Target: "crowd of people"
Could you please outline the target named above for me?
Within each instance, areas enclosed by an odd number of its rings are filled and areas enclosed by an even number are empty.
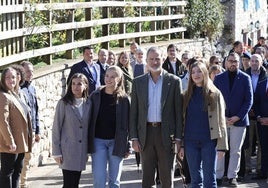
[[[264,38],[260,36],[258,44],[254,46],[251,52],[244,49],[241,41],[234,42],[233,48],[225,58],[213,54],[208,60],[193,54],[189,51],[180,52],[175,44],[170,44],[165,52],[157,47],[151,47],[146,50],[133,41],[130,45],[130,52],[124,50],[117,56],[114,52],[103,49],[98,50],[98,60],[94,61],[94,48],[90,46],[83,47],[83,60],[73,65],[67,79],[67,92],[57,103],[52,131],[52,155],[62,170],[64,188],[78,188],[81,175],[90,155],[92,163],[93,184],[94,188],[104,188],[107,183],[110,188],[119,187],[124,158],[128,157],[133,150],[141,158],[142,168],[142,188],[149,188],[159,183],[164,188],[173,187],[173,176],[185,176],[187,184],[194,188],[198,187],[215,188],[223,184],[232,187],[237,187],[246,175],[253,173],[253,167],[257,171],[253,179],[267,179],[268,173],[268,103],[268,79],[267,75],[268,63],[268,54]],[[38,107],[35,88],[31,83],[33,76],[33,65],[27,60],[18,65],[13,65],[4,69],[1,75],[0,94],[1,101],[0,110],[0,152],[1,156],[0,187],[7,188],[27,187],[27,171],[31,157],[31,149],[40,138]],[[258,159],[255,168],[251,163],[251,157],[257,150]],[[178,166],[183,168],[178,171]]]

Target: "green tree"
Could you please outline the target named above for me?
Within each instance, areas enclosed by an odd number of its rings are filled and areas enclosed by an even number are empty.
[[[221,4],[219,0],[188,0],[188,3],[185,9],[185,12],[186,16],[184,20],[184,25],[187,29],[187,31],[190,37],[207,37],[210,41],[221,34],[223,28],[224,22],[223,6]]]

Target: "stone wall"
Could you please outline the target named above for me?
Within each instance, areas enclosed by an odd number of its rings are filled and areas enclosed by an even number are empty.
[[[233,43],[233,42],[238,40],[243,42],[245,45],[249,45],[254,46],[257,42],[257,40],[260,36],[267,37],[267,2],[263,0],[259,0],[260,6],[257,10],[256,5],[256,1],[248,1],[248,9],[244,9],[245,3],[244,5],[244,0],[236,1],[238,0],[229,0],[227,1],[221,1],[224,7],[225,17],[225,33],[222,37],[220,41],[222,42],[224,47]]]
[[[35,77],[33,83],[36,87],[37,91],[37,97],[39,105],[40,122],[40,126],[42,137],[40,143],[35,144],[33,150],[33,158],[31,161],[31,166],[37,166],[46,163],[47,158],[51,156],[51,133],[53,121],[55,110],[56,105],[60,98],[65,94],[66,86],[66,82],[71,66],[82,59],[78,59],[76,60],[70,60],[63,62],[47,66],[43,68],[35,69],[34,73]],[[179,40],[181,41],[175,40],[177,41],[161,42],[156,44],[165,50],[168,44],[172,43],[176,43],[181,53],[185,51],[190,51],[194,55],[204,55],[208,56],[210,47],[207,46],[209,45],[203,41],[205,40]],[[145,44],[141,46],[146,49],[153,44]],[[114,52],[119,52],[124,49],[118,49]]]

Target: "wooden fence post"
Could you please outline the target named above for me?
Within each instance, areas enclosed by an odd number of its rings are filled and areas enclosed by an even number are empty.
[[[142,31],[141,26],[141,22],[137,22],[135,26],[135,32],[139,32],[138,33]],[[141,7],[137,7],[136,10],[136,15],[134,16],[141,17],[142,16],[141,11]],[[135,42],[139,44],[140,46],[141,42],[141,37],[136,37],[135,40]]]
[[[124,34],[126,29],[126,24],[124,23],[119,23],[119,34]],[[124,16],[124,12],[125,8],[123,6],[122,9],[121,8],[118,14],[119,16],[123,18]],[[125,39],[120,39],[119,42],[119,47],[125,47]],[[126,1],[124,0],[119,0],[122,1]]]
[[[92,13],[92,8],[85,8],[85,21],[91,21],[93,16]],[[93,37],[93,29],[92,27],[89,27],[85,28],[85,38],[88,39],[92,39]],[[85,0],[85,2],[90,2],[93,0]]]
[[[151,31],[156,31],[156,27],[157,23],[156,21],[151,21]],[[150,40],[152,43],[156,43],[156,36],[152,36],[151,35]],[[153,16],[156,16],[157,14],[157,8],[156,7],[152,8],[154,9]]]
[[[110,27],[109,24],[104,24],[106,25],[102,25],[102,36],[109,36],[109,31]],[[103,7],[102,10],[102,16],[103,20],[104,18],[108,18],[109,16],[109,8],[107,7]],[[101,44],[102,48],[109,50],[109,41],[105,42],[104,42]]]
[[[71,30],[67,30],[66,33],[66,41],[67,43],[71,43],[74,42],[74,31],[72,28]],[[74,10],[69,10],[68,12],[68,16],[67,20],[68,22],[72,22],[73,24],[74,20]],[[73,55],[74,50],[73,49],[71,50],[67,50],[65,54],[66,58],[69,59],[73,59],[74,56]],[[73,0],[67,0],[67,2],[73,2]]]

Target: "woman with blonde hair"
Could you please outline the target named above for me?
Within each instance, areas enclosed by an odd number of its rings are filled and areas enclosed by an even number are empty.
[[[188,162],[192,187],[211,187],[209,188],[217,187],[216,178],[216,155],[218,150],[218,157],[223,156],[225,151],[228,149],[227,140],[227,136],[225,118],[225,105],[223,97],[221,93],[214,85],[209,77],[209,74],[205,64],[197,60],[197,61],[190,66],[190,77],[188,87],[184,95],[184,103],[183,107],[184,111],[184,119],[185,123],[183,135],[184,135],[183,141],[184,143],[185,152]],[[183,151],[181,151],[181,155],[183,155]]]
[[[90,97],[92,104],[92,109],[89,134],[89,151],[92,157],[92,167],[94,188],[104,188],[106,184],[107,174],[106,170],[108,165],[108,187],[120,187],[120,180],[122,169],[123,159],[129,155],[130,146],[128,142],[129,111],[130,105],[129,99],[124,89],[124,80],[123,73],[119,67],[115,66],[110,66],[105,73],[105,86],[101,87],[92,93]]]
[[[120,67],[123,72],[124,80],[124,84],[125,90],[127,94],[130,94],[132,89],[133,72],[130,62],[129,55],[127,51],[123,51],[119,54],[117,66]]]

